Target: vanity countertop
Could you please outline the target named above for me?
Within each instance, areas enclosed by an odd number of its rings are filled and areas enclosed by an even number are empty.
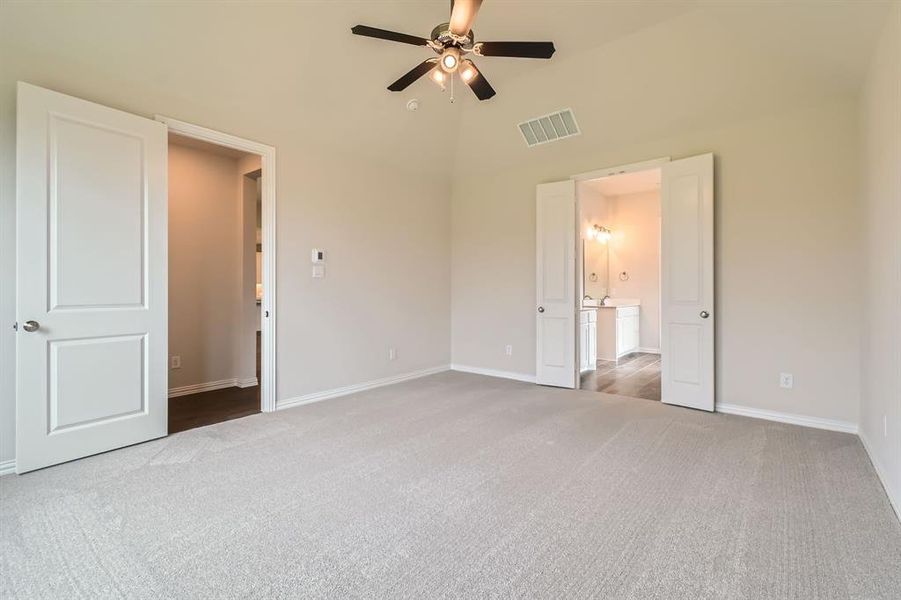
[[[600,309],[607,308],[616,308],[640,306],[640,299],[629,299],[611,298],[607,300],[607,304],[596,306],[591,306],[583,305],[582,310]]]

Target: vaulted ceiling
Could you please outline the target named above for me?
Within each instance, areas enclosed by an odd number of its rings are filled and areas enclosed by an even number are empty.
[[[252,128],[256,137],[289,133],[300,143],[449,177],[455,166],[493,168],[528,155],[514,127],[518,121],[572,105],[585,134],[614,139],[667,134],[687,128],[712,125],[826,97],[856,94],[887,6],[886,2],[670,1],[545,1],[485,0],[474,31],[481,40],[554,40],[558,50],[551,62],[481,57],[478,63],[499,94],[489,102],[477,103],[467,89],[459,89],[455,105],[426,78],[397,95],[384,87],[429,54],[425,49],[352,36],[348,29],[357,22],[423,36],[447,17],[449,2],[439,1],[326,1],[235,3],[5,3],[0,26],[0,56],[25,53],[28,61],[13,61],[5,77],[26,78],[42,69],[20,68],[27,63],[65,72],[63,91],[103,102],[106,97],[120,98],[121,108],[150,114],[157,103],[148,98],[173,98],[187,108],[178,117],[239,133]],[[422,101],[418,113],[406,112],[405,103],[414,96]]]

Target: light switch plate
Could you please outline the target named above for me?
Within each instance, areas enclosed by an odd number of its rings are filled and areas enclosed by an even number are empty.
[[[325,254],[324,250],[314,248],[311,252],[311,261],[313,264],[325,262]]]

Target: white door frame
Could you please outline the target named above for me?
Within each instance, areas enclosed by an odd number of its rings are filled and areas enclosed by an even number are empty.
[[[261,188],[262,212],[262,277],[263,295],[261,303],[261,390],[261,412],[271,412],[277,409],[276,382],[276,208],[276,151],[274,147],[195,125],[160,115],[155,115],[155,120],[166,124],[170,132],[183,136],[261,156],[262,183]]]
[[[654,169],[671,162],[671,157],[666,156],[658,158],[622,165],[603,168],[573,175],[569,178],[577,182],[593,180],[611,176]],[[576,290],[576,296],[574,309],[578,318],[582,297],[579,293],[579,288],[582,284],[581,273],[583,259],[580,245],[581,241],[581,231],[576,240],[577,247],[576,274],[575,280]],[[581,214],[581,201],[577,186],[576,197],[577,219]],[[580,364],[578,330],[575,342],[576,364]],[[581,374],[577,372],[576,381],[576,389],[581,389]],[[661,356],[664,351],[661,346]]]
[[[578,181],[584,181],[602,178],[614,175],[650,170],[671,162],[671,157],[667,156],[655,159],[600,169],[573,175],[569,178]]]

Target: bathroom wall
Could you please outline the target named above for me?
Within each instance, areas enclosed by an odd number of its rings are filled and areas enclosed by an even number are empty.
[[[609,226],[614,234],[609,244],[610,258],[610,296],[620,298],[637,298],[641,300],[640,321],[640,347],[644,350],[660,351],[660,250],[661,220],[659,190],[611,197],[609,201],[611,212]],[[623,282],[618,275],[625,272],[629,279]]]
[[[580,210],[579,221],[581,239],[585,241],[586,249],[585,277],[583,293],[599,299],[607,295],[616,298],[636,298],[641,301],[640,348],[649,351],[660,351],[660,199],[659,190],[617,195],[605,195],[590,184],[580,182],[577,186]],[[593,225],[605,226],[613,231],[613,238],[605,245],[586,236]],[[603,277],[607,267],[605,251],[609,253],[609,279]],[[597,282],[590,281],[589,275],[592,271],[600,275]],[[628,281],[621,281],[618,275],[625,271],[628,275]]]
[[[610,204],[607,198],[590,187],[584,184],[577,184],[580,212],[580,238],[584,244],[584,286],[579,297],[588,295],[596,299],[600,299],[607,295],[607,246],[593,239],[588,239],[588,233],[595,224],[609,227],[608,223],[610,218]],[[594,273],[598,276],[596,281],[590,281],[590,273]]]

